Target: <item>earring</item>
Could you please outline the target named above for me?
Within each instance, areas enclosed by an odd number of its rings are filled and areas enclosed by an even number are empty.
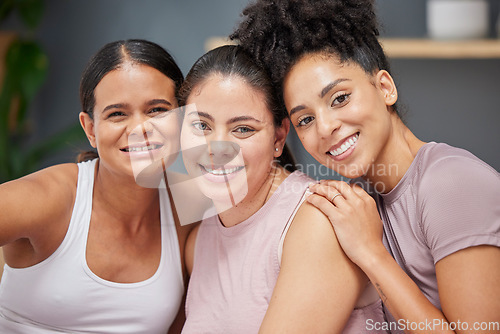
[[[280,150],[277,148],[275,148],[275,151],[278,152]]]

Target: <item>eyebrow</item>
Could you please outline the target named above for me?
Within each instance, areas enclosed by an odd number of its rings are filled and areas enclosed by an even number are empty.
[[[112,104],[107,106],[103,109],[103,112],[106,112],[107,110],[114,109],[124,109],[129,107],[131,105],[124,103],[120,103],[116,104]],[[150,106],[160,104],[165,104],[169,106],[172,106],[172,103],[167,100],[163,99],[154,99],[147,102],[146,105]]]
[[[163,99],[154,99],[147,102],[147,105],[152,106],[150,105],[162,104],[166,104],[170,106],[172,106],[172,103],[167,100]]]
[[[213,122],[214,120],[214,118],[209,114],[205,112],[199,111],[193,111],[187,114],[189,115],[187,116],[196,115],[199,117],[203,117],[208,119]]]
[[[239,116],[232,118],[226,122],[228,123],[226,124],[237,123],[235,122],[246,121],[255,121],[259,123],[261,123],[261,121],[253,117],[249,116]]]
[[[294,115],[293,114],[302,110],[306,108],[305,107],[304,105],[299,105],[295,107],[290,110],[290,117]]]
[[[351,81],[350,79],[340,78],[330,83],[324,87],[321,91],[319,95],[320,98],[322,98],[335,87],[339,84],[345,81]],[[306,108],[304,105],[298,105],[290,110],[290,117],[295,113],[300,111]]]
[[[103,113],[107,111],[107,110],[114,109],[122,109],[127,107],[130,105],[126,104],[118,103],[119,104],[114,104],[106,106],[103,110]]]
[[[253,117],[249,116],[237,116],[230,119],[226,122],[226,124],[230,124],[242,121],[257,121],[255,122],[261,123],[261,121]],[[208,113],[201,111],[193,111],[188,114],[188,116],[194,114],[198,115],[199,117],[203,117],[208,119],[213,122],[214,122],[214,118]]]
[[[330,91],[336,86],[341,83],[345,81],[350,81],[350,79],[340,78],[330,83],[322,89],[322,90],[319,96],[322,98]]]

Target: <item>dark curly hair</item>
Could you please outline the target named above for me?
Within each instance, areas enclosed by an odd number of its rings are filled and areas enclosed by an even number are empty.
[[[379,70],[386,70],[390,73],[389,62],[378,40],[379,33],[378,24],[374,10],[373,0],[258,0],[246,7],[242,12],[243,20],[230,36],[231,40],[237,39],[242,47],[255,58],[255,61],[269,72],[275,85],[281,90],[283,81],[290,68],[307,54],[318,53],[337,56],[341,62],[353,62],[359,65],[367,74],[372,74]],[[397,113],[397,109],[394,105],[393,110]]]

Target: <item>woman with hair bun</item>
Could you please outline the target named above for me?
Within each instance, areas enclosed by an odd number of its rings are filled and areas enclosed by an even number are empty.
[[[180,90],[180,102],[187,105],[181,135],[181,145],[186,169],[198,182],[201,192],[213,200],[218,214],[207,218],[191,232],[186,245],[186,264],[191,275],[186,300],[186,323],[182,333],[352,333],[385,333],[385,331],[366,331],[366,322],[368,318],[381,323],[384,318],[381,303],[376,293],[372,294],[366,276],[345,255],[327,218],[315,207],[304,201],[306,191],[312,180],[303,173],[293,170],[295,166],[290,156],[283,155],[289,123],[286,111],[280,107],[268,74],[260,67],[238,46],[222,46],[207,53],[194,64]]]
[[[177,92],[183,80],[182,73],[168,52],[155,43],[143,40],[125,40],[106,44],[92,57],[82,75],[80,90],[82,108],[80,120],[89,141],[99,154],[84,162],[57,165],[0,185],[0,243],[3,247],[6,263],[0,286],[0,333],[55,333],[160,334],[179,332],[183,321],[182,303],[184,291],[183,249],[190,226],[181,228],[166,189],[146,188],[137,184],[132,161],[148,165],[152,156],[161,158],[176,155],[179,148],[179,120]],[[156,118],[162,119],[162,126],[153,123]]]
[[[324,181],[309,188],[315,193],[307,199],[328,217],[347,256],[364,271],[376,288],[393,321],[382,324],[366,323],[369,328],[387,328],[393,332],[422,333],[500,333],[500,176],[494,169],[467,151],[441,143],[420,141],[405,125],[398,114],[397,102],[398,92],[390,72],[388,60],[378,40],[378,28],[372,1],[364,0],[257,0],[243,11],[244,19],[231,37],[239,40],[241,46],[254,57],[255,61],[270,72],[298,135],[305,148],[317,161],[344,176],[355,180],[350,184],[340,181]]]

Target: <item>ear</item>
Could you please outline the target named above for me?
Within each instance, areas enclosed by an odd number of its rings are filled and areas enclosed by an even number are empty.
[[[392,77],[386,70],[380,70],[376,76],[376,80],[378,85],[381,90],[384,97],[384,100],[387,106],[391,106],[395,104],[398,98],[398,94],[396,86]]]
[[[96,148],[96,143],[94,126],[94,122],[91,118],[89,114],[84,112],[80,112],[79,117],[80,123],[89,141],[90,145],[94,148]]]
[[[290,120],[287,118],[284,118],[280,127],[276,128],[275,132],[274,153],[274,157],[276,158],[282,155],[287,136],[290,129]],[[277,148],[278,150],[275,149]]]

